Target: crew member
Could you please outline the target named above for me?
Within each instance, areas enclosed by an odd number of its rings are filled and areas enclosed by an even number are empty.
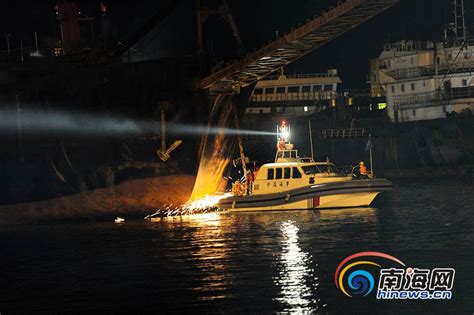
[[[277,144],[277,149],[278,151],[282,151],[286,149],[286,144],[284,139],[283,138],[279,140]]]
[[[252,184],[254,179],[253,176],[253,172],[252,174],[251,170],[247,170],[246,183],[246,193],[247,195],[251,195]]]
[[[359,172],[360,178],[365,179],[369,178],[368,177],[367,169],[364,162],[362,160],[359,164]]]
[[[243,194],[243,186],[239,181],[235,181],[232,186],[232,194],[235,196],[242,196]]]

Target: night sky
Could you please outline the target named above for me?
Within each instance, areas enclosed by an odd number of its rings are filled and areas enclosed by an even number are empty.
[[[334,67],[338,69],[344,82],[344,88],[364,88],[367,74],[369,73],[369,59],[377,57],[385,42],[402,39],[425,40],[441,40],[445,24],[452,21],[452,0],[401,0],[397,6],[378,16],[288,67],[287,73],[301,73],[324,72],[329,68]],[[273,1],[253,0],[229,0],[236,22],[247,50],[251,50],[264,44],[275,36],[276,30],[281,34],[316,14],[336,1],[330,0],[297,0],[293,1],[277,0]],[[41,41],[50,41],[54,40],[55,20],[53,12],[55,1],[10,0],[0,2],[0,36],[4,39],[6,34],[12,34],[12,47],[21,38],[26,42],[33,42],[33,32],[37,31]],[[174,54],[178,51],[183,54],[192,54],[196,47],[194,12],[194,0],[184,0],[180,10],[174,13],[153,39],[161,41],[160,49],[167,50],[169,55]],[[142,0],[130,1],[108,0],[109,11],[113,19],[114,31],[117,41],[125,39],[153,15],[167,5],[170,1]],[[216,55],[226,58],[233,58],[244,52],[237,45],[230,30],[224,22],[218,18],[210,18],[205,26],[206,43],[213,47]],[[83,15],[99,16],[99,0],[77,0],[78,6]],[[202,1],[211,7],[215,6],[217,0]],[[473,1],[466,1],[466,5],[470,10],[474,9]],[[6,42],[0,40],[0,50],[6,50]]]

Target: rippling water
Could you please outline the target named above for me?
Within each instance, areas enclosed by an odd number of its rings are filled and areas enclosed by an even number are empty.
[[[396,190],[379,198],[374,208],[341,210],[226,214],[210,214],[164,219],[160,222],[150,223],[139,220],[128,220],[123,226],[112,223],[53,223],[33,225],[0,226],[1,269],[0,274],[0,313],[33,311],[50,312],[79,311],[135,311],[139,310],[186,312],[284,312],[313,311],[317,313],[343,313],[358,312],[391,313],[410,312],[473,313],[474,224],[473,220],[474,188],[453,180],[407,181],[396,181]],[[452,301],[378,301],[373,297],[348,299],[333,284],[334,272],[340,261],[351,254],[366,250],[386,252],[416,268],[452,267],[456,269]]]

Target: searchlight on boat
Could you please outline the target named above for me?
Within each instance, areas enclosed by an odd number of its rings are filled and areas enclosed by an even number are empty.
[[[286,121],[282,121],[280,125],[277,125],[277,141],[281,141],[288,142],[290,141],[290,126],[286,124]]]

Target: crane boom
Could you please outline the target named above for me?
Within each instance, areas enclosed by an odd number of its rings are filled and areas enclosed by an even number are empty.
[[[273,41],[256,51],[245,56],[241,59],[219,69],[212,69],[212,73],[199,82],[199,88],[206,89],[219,93],[238,92],[241,87],[245,87],[289,64],[356,27],[371,18],[395,5],[400,0],[346,0],[334,7]]]

